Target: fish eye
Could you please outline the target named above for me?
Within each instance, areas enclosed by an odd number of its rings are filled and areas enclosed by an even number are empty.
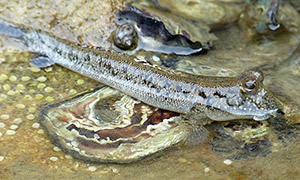
[[[255,92],[257,88],[256,89],[257,85],[257,80],[255,79],[246,79],[243,85],[244,87],[243,86],[244,91],[249,92]]]
[[[262,72],[258,70],[254,70],[256,71],[250,71],[250,72],[244,79],[242,87],[243,85],[243,91],[246,92],[256,92],[260,83],[264,80],[264,77]]]
[[[255,88],[256,86],[256,80],[251,79],[245,82],[245,86],[246,88],[251,90]]]

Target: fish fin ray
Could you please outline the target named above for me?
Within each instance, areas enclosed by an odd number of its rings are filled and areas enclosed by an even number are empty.
[[[41,55],[37,55],[39,56],[36,56],[30,59],[30,63],[31,65],[36,67],[43,68],[48,67],[56,63],[49,58],[49,57]]]

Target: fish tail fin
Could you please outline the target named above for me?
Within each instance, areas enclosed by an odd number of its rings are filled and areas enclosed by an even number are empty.
[[[22,39],[25,35],[27,31],[24,29],[22,29],[22,28],[7,22],[0,19],[0,34],[8,36],[19,39]]]

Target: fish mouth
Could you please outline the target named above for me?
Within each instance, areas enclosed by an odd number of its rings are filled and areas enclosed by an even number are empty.
[[[265,120],[271,117],[277,117],[279,115],[283,115],[284,117],[285,113],[280,109],[276,109],[271,111],[267,114],[261,115],[257,115],[253,116],[253,119],[257,121],[260,121]]]

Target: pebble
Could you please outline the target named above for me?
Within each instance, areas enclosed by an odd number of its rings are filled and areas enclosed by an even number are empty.
[[[4,84],[3,87],[3,88],[5,91],[9,91],[11,88],[8,84]]]
[[[30,93],[34,93],[37,92],[33,89],[30,89],[29,92]]]
[[[44,99],[48,102],[50,102],[54,101],[54,98],[50,96],[48,96]]]
[[[14,135],[16,132],[13,130],[7,130],[6,133],[8,135]]]
[[[152,59],[157,62],[161,61],[159,60],[161,59],[157,56],[152,56]]]
[[[29,109],[28,107],[28,112],[33,113],[37,110],[35,109],[37,108],[31,107]]]
[[[0,76],[0,80],[3,81],[7,80],[8,78],[8,76],[4,74],[1,74]]]
[[[232,161],[228,159],[227,159],[222,162],[227,165],[233,164],[232,163]]]
[[[178,158],[178,162],[181,163],[186,163],[188,161],[186,159],[182,158]]]
[[[7,92],[7,94],[12,96],[16,94],[16,91],[10,90]]]
[[[17,77],[16,76],[12,76],[8,79],[13,82],[17,80]]]
[[[42,76],[36,79],[41,82],[44,82],[48,79],[46,77]]]
[[[54,69],[51,67],[47,67],[49,68],[45,68],[43,69],[47,72],[50,72]]]
[[[88,169],[88,170],[93,172],[97,170],[98,169],[94,166],[90,166]]]
[[[69,93],[71,95],[73,95],[77,93],[78,92],[74,89],[71,89]]]
[[[46,84],[44,83],[39,83],[37,86],[38,89],[42,89],[46,87]]]
[[[35,118],[35,115],[31,114],[30,114],[25,117],[30,120],[31,120]]]
[[[7,99],[7,95],[5,94],[0,94],[0,101]]]
[[[20,84],[17,84],[17,90],[24,90],[25,89],[24,85]]]
[[[5,114],[4,114],[0,116],[1,119],[5,120],[9,119],[9,115]]]
[[[49,158],[51,159],[49,160],[53,161],[57,161],[58,159],[58,157],[53,156]]]
[[[42,99],[44,96],[41,94],[36,94],[35,97],[37,99]]]
[[[38,129],[40,126],[40,124],[38,123],[33,123],[32,126],[33,128]]]
[[[72,159],[73,157],[71,155],[67,154],[64,156],[68,159]]]
[[[31,79],[29,76],[24,76],[20,79],[25,82]]]
[[[11,124],[10,129],[15,130],[20,126],[16,125],[12,125]]]
[[[82,85],[84,82],[84,80],[80,79],[78,81],[77,79],[77,84]]]
[[[117,173],[119,172],[119,170],[115,168],[114,169],[113,167],[112,172]]]
[[[50,87],[47,87],[43,90],[45,90],[45,92],[49,93],[53,91],[54,89]]]
[[[3,161],[4,160],[4,156],[0,156],[0,161]]]
[[[44,134],[45,133],[43,129],[40,129],[36,132],[39,134]]]
[[[17,118],[13,120],[14,123],[19,124],[23,121],[21,118]]]
[[[204,170],[205,173],[208,173],[210,170],[210,168],[206,167]]]
[[[53,149],[55,151],[61,151],[61,149],[60,148],[55,146]]]
[[[30,66],[30,70],[33,72],[39,72],[41,69],[37,67],[32,66],[31,68]]]
[[[5,126],[5,124],[1,122],[0,123],[0,128],[4,128]]]
[[[25,95],[24,98],[26,100],[32,100],[32,96],[28,95]]]
[[[15,106],[20,109],[24,109],[25,107],[25,105],[23,104],[16,104]]]
[[[75,141],[72,141],[71,144],[72,146],[77,147],[78,145],[79,144]]]

